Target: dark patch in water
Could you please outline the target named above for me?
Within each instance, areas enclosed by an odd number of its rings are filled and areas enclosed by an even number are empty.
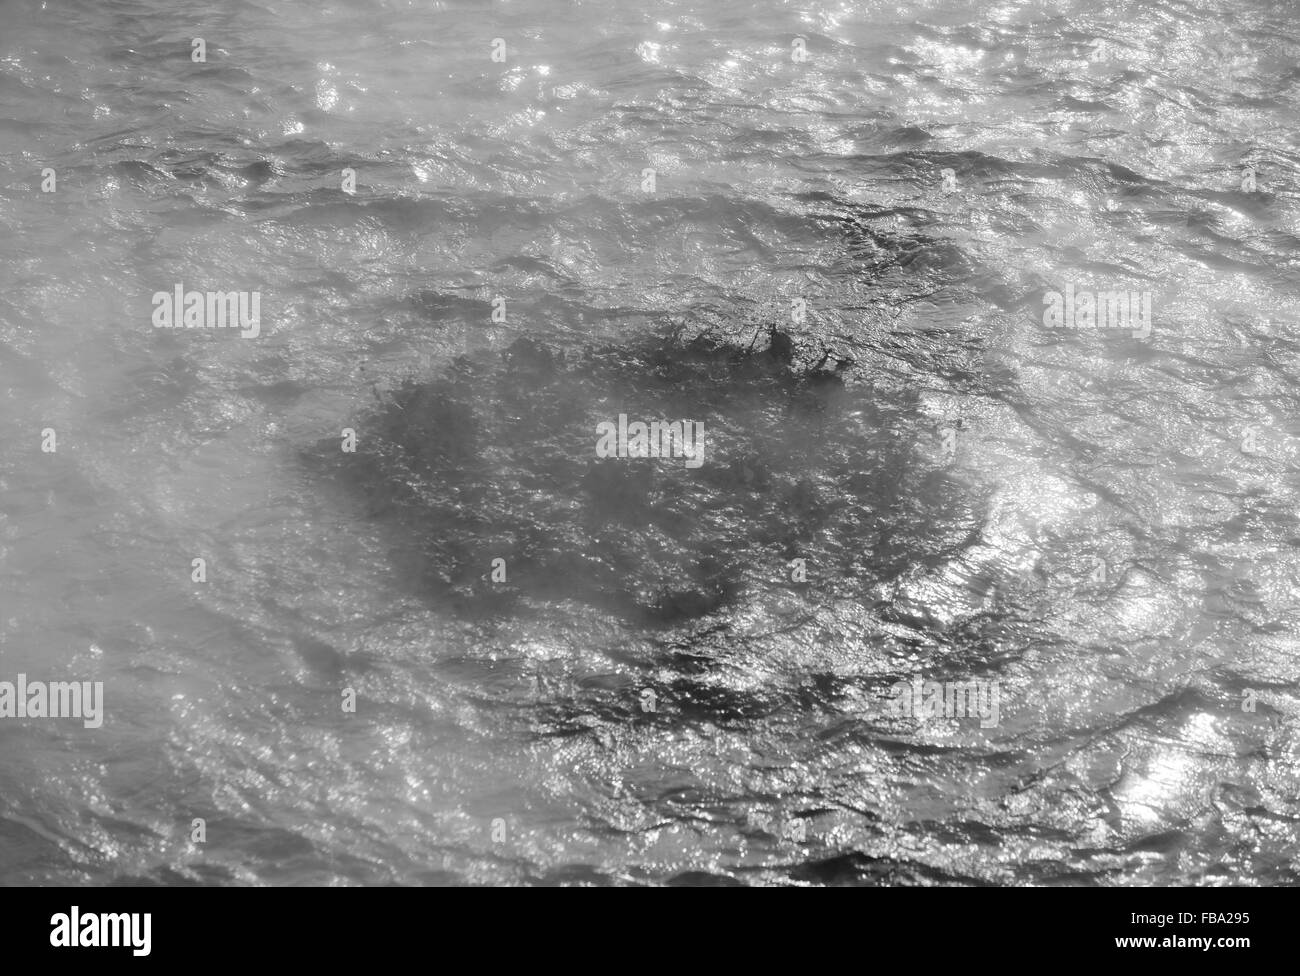
[[[340,467],[345,483],[366,497],[372,514],[393,526],[404,541],[404,565],[421,588],[470,616],[572,600],[642,623],[671,624],[700,618],[731,604],[782,589],[870,598],[872,585],[894,578],[919,561],[936,561],[968,539],[977,517],[968,489],[917,446],[918,433],[933,434],[919,416],[914,392],[854,380],[850,363],[808,353],[774,328],[745,348],[705,334],[590,351],[575,360],[527,338],[501,352],[462,357],[436,379],[408,382],[382,396],[374,413],[357,423],[358,452],[344,455],[334,440],[321,442],[319,453]],[[703,465],[692,470],[675,459],[597,459],[597,423],[617,420],[620,413],[635,421],[702,421],[706,437]],[[790,560],[806,559],[808,583],[793,582]],[[506,560],[507,581],[491,582],[492,560]]]

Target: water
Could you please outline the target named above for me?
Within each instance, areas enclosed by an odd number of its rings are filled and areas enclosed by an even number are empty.
[[[0,7],[0,574],[0,676],[104,681],[107,719],[96,731],[73,719],[0,721],[0,882],[9,883],[425,884],[460,883],[1281,884],[1300,876],[1297,661],[1300,308],[1300,31],[1290,2],[1022,3],[479,2],[195,3],[6,0]],[[701,469],[639,459],[594,463],[595,422],[619,414],[704,422],[710,451]],[[150,295],[188,288],[261,292],[262,335],[152,328]],[[1066,286],[1151,292],[1152,332],[1044,329],[1043,294]],[[999,682],[999,721],[892,716],[881,695],[912,677]]]

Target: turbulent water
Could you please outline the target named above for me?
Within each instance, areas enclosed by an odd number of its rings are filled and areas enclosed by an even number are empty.
[[[165,3],[160,0],[0,0],[0,679],[103,681],[105,721],[0,718],[0,882],[11,884],[1279,884],[1300,882],[1300,10],[1290,1],[776,3],[771,0]],[[175,288],[260,293],[261,335],[153,327],[151,295]],[[596,457],[597,424],[619,417],[703,423],[704,461]],[[1151,331],[1044,326],[1044,295],[1069,288],[1150,293]],[[999,688],[998,719],[896,714],[889,689],[917,678]]]

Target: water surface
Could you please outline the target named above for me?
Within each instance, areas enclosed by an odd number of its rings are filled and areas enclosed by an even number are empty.
[[[105,682],[104,728],[66,720],[0,722],[0,883],[287,883],[1284,884],[1300,875],[1297,660],[1300,335],[1300,35],[1292,2],[752,2],[196,3],[7,0],[0,5],[0,674]],[[711,451],[699,471],[639,460],[594,464],[595,423],[623,412],[705,422]],[[1151,336],[1042,327],[1042,297],[1065,284],[1152,292]],[[174,287],[261,292],[262,335],[152,329],[150,295]],[[881,695],[914,676],[999,681],[1000,722],[891,717]],[[344,427],[358,431],[357,455],[338,450]]]

